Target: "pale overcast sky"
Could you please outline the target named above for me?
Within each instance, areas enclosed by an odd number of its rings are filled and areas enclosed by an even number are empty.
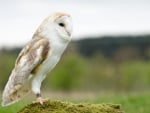
[[[36,29],[45,17],[54,12],[66,12],[71,14],[73,19],[74,25],[74,30],[73,39],[78,39],[84,36],[98,36],[109,35],[114,34],[112,35],[129,34],[139,34],[150,33],[150,0],[60,0],[4,0],[0,0],[0,46],[19,46],[28,42],[31,38]]]

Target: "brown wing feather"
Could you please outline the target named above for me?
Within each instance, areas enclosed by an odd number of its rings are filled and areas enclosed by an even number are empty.
[[[25,47],[20,53],[16,61],[15,67],[12,72],[6,85],[3,94],[3,100],[2,105],[5,106],[11,104],[15,102],[25,95],[28,91],[29,93],[29,81],[28,79],[30,75],[35,73],[37,68],[38,67],[39,67],[46,58],[49,52],[50,48],[48,39],[44,38],[33,38]]]

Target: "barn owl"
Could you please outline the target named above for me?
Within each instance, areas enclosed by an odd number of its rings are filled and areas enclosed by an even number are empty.
[[[42,103],[47,99],[43,99],[41,95],[40,89],[42,81],[44,80],[48,72],[49,72],[53,69],[60,59],[63,52],[71,39],[72,35],[72,20],[70,15],[69,14],[61,13],[55,13],[50,16],[46,18],[38,28],[31,40],[22,50],[18,56],[17,60],[16,58],[15,66],[4,89],[2,96],[2,106],[6,106],[12,104],[16,102],[26,95],[32,90],[32,91],[36,96],[36,102],[39,102],[40,104],[44,104]]]

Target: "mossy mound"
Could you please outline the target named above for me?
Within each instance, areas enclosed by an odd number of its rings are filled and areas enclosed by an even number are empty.
[[[18,112],[19,113],[122,113],[124,112],[120,109],[120,105],[108,104],[90,104],[86,103],[82,104],[76,104],[58,101],[48,101],[46,102],[42,105],[41,105],[38,103],[28,105]]]

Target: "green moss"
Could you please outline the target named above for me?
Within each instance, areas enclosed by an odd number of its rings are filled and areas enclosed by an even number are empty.
[[[38,103],[28,105],[18,112],[19,113],[123,113],[121,109],[120,110],[120,105],[108,104],[90,104],[86,103],[82,104],[76,104],[58,101],[48,101],[46,102],[42,105],[41,105]]]

